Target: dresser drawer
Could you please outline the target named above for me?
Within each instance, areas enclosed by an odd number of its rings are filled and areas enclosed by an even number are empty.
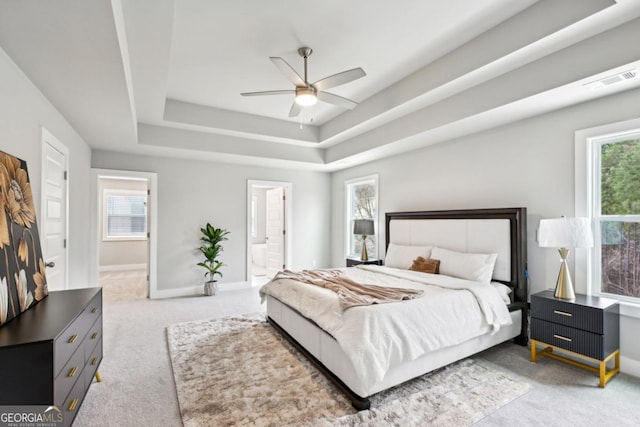
[[[85,337],[91,325],[84,322],[82,316],[79,316],[66,328],[54,342],[54,376],[58,375],[66,364],[71,356],[79,347],[80,349],[79,353],[83,354],[82,346],[84,337]]]
[[[598,334],[603,334],[603,310],[596,308],[571,303],[555,299],[542,298],[532,295],[531,312],[531,317],[544,320]]]
[[[539,319],[533,318],[530,327],[531,339],[538,341],[564,349],[599,360],[603,360],[609,354],[605,354],[604,345],[604,339],[603,335],[597,334]]]
[[[80,377],[63,403],[59,408],[63,414],[64,426],[66,427],[71,426],[85,395],[85,390],[86,390],[84,377],[80,375]]]
[[[98,293],[91,301],[83,311],[81,316],[82,316],[91,324],[102,315],[102,294]]]
[[[85,363],[89,361],[91,354],[94,350],[97,344],[102,341],[102,319],[100,316],[94,323],[89,330],[86,336],[84,341],[84,345]]]
[[[85,365],[84,354],[81,348],[73,354],[73,355],[54,380],[54,401],[56,405],[60,405],[67,397],[70,391],[75,384],[78,378],[83,378],[83,369]],[[80,380],[84,385],[84,378]]]
[[[90,385],[102,359],[102,344],[103,343],[99,342],[90,355],[87,363],[84,370],[85,380],[87,387]]]

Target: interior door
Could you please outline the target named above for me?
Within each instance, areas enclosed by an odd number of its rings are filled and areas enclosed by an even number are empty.
[[[284,207],[285,199],[284,188],[280,187],[266,191],[266,237],[267,247],[266,274],[269,278],[273,278],[277,272],[285,268],[285,248]]]
[[[41,222],[41,230],[43,237],[43,255],[46,267],[47,284],[50,291],[67,289],[67,207],[66,154],[52,146],[54,142],[49,140],[44,135],[43,156],[43,187],[42,191],[43,215]]]

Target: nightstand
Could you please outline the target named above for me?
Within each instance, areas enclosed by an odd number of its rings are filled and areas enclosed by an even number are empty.
[[[366,261],[362,261],[361,259],[357,258],[346,258],[346,267],[350,267],[362,264],[373,265],[382,265],[382,260],[378,259],[371,259],[371,258]]]
[[[593,372],[599,375],[599,385],[602,389],[608,381],[620,371],[619,330],[619,303],[614,300],[578,294],[574,301],[555,299],[553,289],[531,295],[531,323],[530,327],[531,349],[531,362],[536,362],[539,356],[546,356]],[[553,352],[557,350],[595,362],[596,366],[583,363]],[[607,363],[614,358],[614,367],[607,372]],[[537,350],[537,344],[544,346],[542,350]]]

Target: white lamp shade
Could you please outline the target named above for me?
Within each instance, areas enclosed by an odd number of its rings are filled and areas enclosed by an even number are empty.
[[[593,237],[590,218],[562,218],[540,220],[538,232],[538,242],[540,247],[567,248],[588,248],[593,246]]]

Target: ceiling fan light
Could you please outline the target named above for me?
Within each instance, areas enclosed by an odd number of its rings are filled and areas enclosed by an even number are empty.
[[[300,88],[296,88],[296,96],[295,101],[298,105],[303,106],[311,106],[317,103],[317,99],[316,92],[313,88],[309,87],[304,87]]]

